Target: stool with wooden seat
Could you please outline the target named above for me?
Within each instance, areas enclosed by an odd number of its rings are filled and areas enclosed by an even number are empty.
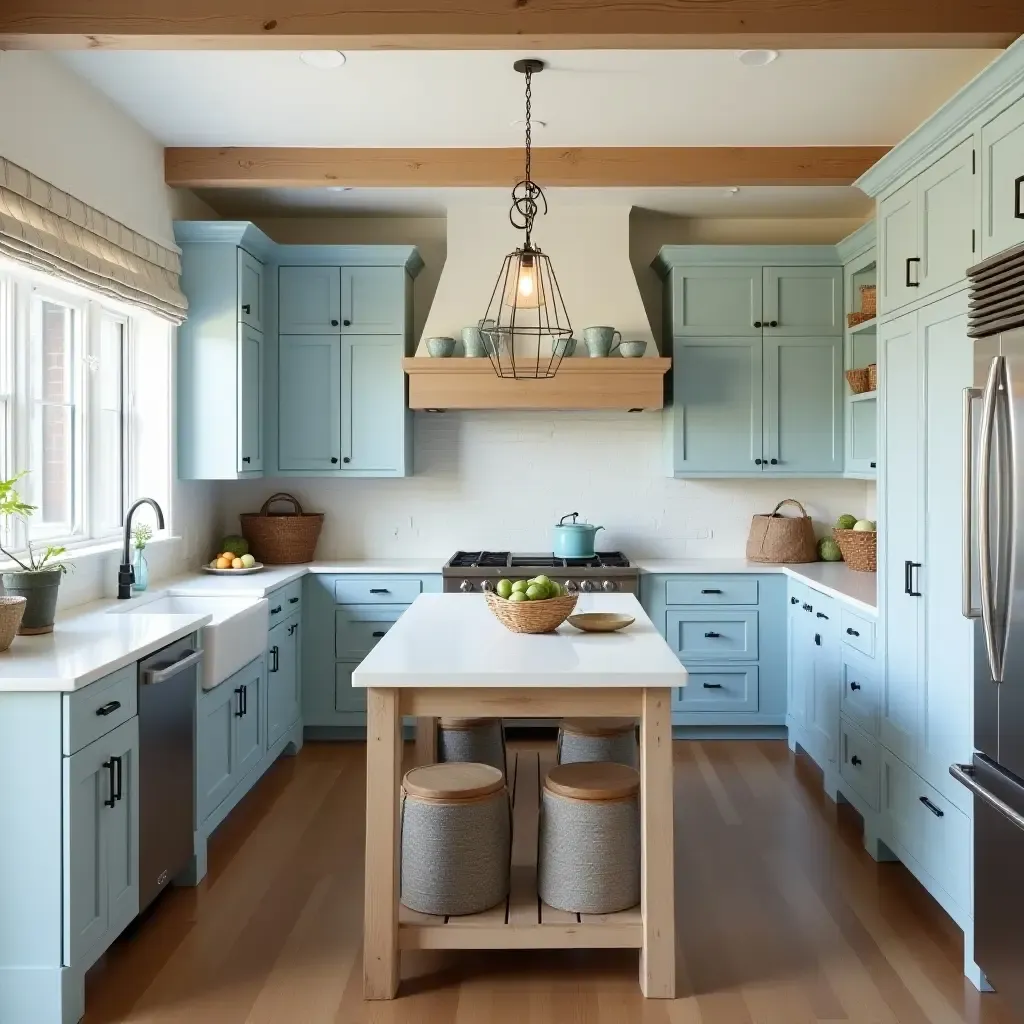
[[[499,769],[504,774],[506,770],[505,740],[502,720],[497,718],[442,718],[438,720],[437,749],[438,761],[443,763],[468,762],[487,764]]]
[[[639,752],[636,720],[628,718],[578,718],[563,720],[559,730],[557,751],[559,765],[579,762],[615,762],[634,768],[638,766]]]
[[[511,808],[503,774],[497,767],[475,763],[453,763],[418,767],[408,772],[403,781],[401,804],[401,902],[413,910],[432,915],[466,915],[489,909],[508,898],[511,842]]]
[[[550,906],[575,913],[610,914],[633,907],[640,901],[640,774],[634,769],[617,763],[581,762],[556,766],[548,772],[543,788],[539,828],[538,859],[538,891],[542,900]]]

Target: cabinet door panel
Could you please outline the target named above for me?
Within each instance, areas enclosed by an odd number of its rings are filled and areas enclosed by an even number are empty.
[[[238,403],[238,472],[262,470],[262,422],[263,354],[264,350],[262,333],[242,324],[239,329],[238,370],[237,385],[239,390]]]
[[[761,327],[753,324],[762,322],[762,271],[760,267],[723,267],[695,267],[674,269],[671,274],[673,335],[684,335],[740,337],[745,335],[760,337]]]
[[[342,341],[342,369],[347,405],[342,411],[342,449],[348,461],[342,464],[342,470],[399,474],[404,471],[405,455],[405,379],[402,367],[404,343],[401,337],[379,336],[345,337]]]
[[[324,335],[282,335],[279,340],[279,468],[290,471],[311,470],[329,471],[341,469],[342,392],[341,339]]]
[[[347,267],[340,270],[342,322],[341,329],[342,334],[400,334],[404,331],[406,275],[402,267]]]
[[[764,343],[764,380],[765,458],[778,460],[764,467],[766,472],[795,473],[841,473],[842,466],[842,338],[766,337]]]
[[[879,309],[882,314],[896,309],[919,297],[920,288],[908,283],[920,281],[920,264],[907,263],[921,256],[919,251],[917,185],[916,181],[911,181],[878,204],[878,232],[879,258],[884,274],[880,283]]]
[[[105,833],[110,937],[115,937],[139,912],[139,755],[138,718],[134,718],[103,739],[111,754],[121,759],[118,776],[119,796],[115,807],[109,809],[105,821]]]
[[[197,711],[197,782],[199,823],[205,820],[231,792],[237,779],[234,733],[234,718],[238,705],[238,698],[228,680],[212,690],[200,694]]]
[[[843,331],[843,308],[842,267],[766,267],[763,271],[763,319],[767,337],[776,334],[815,336],[841,335]]]
[[[921,240],[918,254],[921,258],[919,292],[921,296],[931,294],[965,279],[967,269],[976,259],[972,249],[975,220],[974,183],[972,168],[973,140],[968,140],[924,171],[917,179]]]
[[[263,332],[263,264],[245,250],[238,248],[237,253],[239,308],[237,317],[238,321],[258,331]]]
[[[1020,100],[982,127],[981,134],[981,155],[983,218],[981,256],[985,258],[1024,242],[1024,98]]]
[[[366,690],[362,688],[356,688],[352,686],[352,672],[358,667],[358,663],[338,663],[335,668],[335,710],[339,712],[345,712],[366,713]]]
[[[811,637],[812,647],[811,670],[807,695],[806,725],[808,736],[808,749],[823,768],[837,759],[837,736],[838,732],[841,678],[841,659],[839,645],[832,631],[815,626]]]
[[[907,764],[915,765],[920,728],[922,599],[908,594],[907,562],[921,563],[923,461],[921,375],[916,314],[885,323],[879,328],[880,369],[884,383],[881,390],[885,477],[879,520],[879,528],[886,622],[885,678],[880,724],[880,738],[885,745]]]
[[[241,709],[244,713],[234,718],[235,738],[237,753],[237,781],[241,780],[260,760],[266,748],[264,713],[261,690],[264,684],[263,665],[262,659],[227,681],[235,689],[241,687],[244,691],[241,697],[243,701]]]
[[[850,403],[847,406],[847,418],[845,426],[846,444],[845,470],[850,473],[869,474],[877,472],[877,427],[878,415],[877,400]]]
[[[761,468],[754,460],[762,458],[762,342],[759,336],[750,338],[675,338],[673,371],[674,391],[673,428],[675,435],[673,471],[678,475],[709,473],[728,475],[760,473]]]
[[[341,271],[336,267],[311,267],[283,266],[279,269],[279,334],[339,334],[341,329]]]
[[[270,630],[268,637],[267,697],[267,747],[271,747],[285,732],[299,714],[297,682],[298,677],[297,640],[299,621],[297,617],[292,620],[282,622]]]

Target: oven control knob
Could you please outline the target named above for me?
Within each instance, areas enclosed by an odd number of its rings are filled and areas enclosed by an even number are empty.
[[[459,588],[461,592],[466,593],[470,592],[474,589],[473,584],[470,580],[466,579],[461,582],[461,583]]]
[[[593,583],[588,580],[583,580],[580,584],[580,590],[584,592],[589,592],[593,591],[594,587]]]
[[[606,592],[613,592],[617,590],[617,584],[613,581],[607,580],[602,583],[602,589]]]
[[[493,584],[488,580],[486,580],[481,583],[481,590],[485,592],[490,592],[494,590]]]
[[[578,589],[576,582],[572,580],[568,580],[564,585],[565,589],[567,593],[572,594],[576,593]]]

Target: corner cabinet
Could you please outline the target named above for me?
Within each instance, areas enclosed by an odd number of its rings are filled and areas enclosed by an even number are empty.
[[[673,337],[671,429],[667,432],[669,470],[676,477],[842,476],[843,467],[843,273],[834,247],[672,247],[663,248],[655,265],[666,279],[666,329]]]
[[[984,124],[980,131],[982,180],[982,224],[981,257],[986,258],[1024,242],[1024,96],[1011,106]]]

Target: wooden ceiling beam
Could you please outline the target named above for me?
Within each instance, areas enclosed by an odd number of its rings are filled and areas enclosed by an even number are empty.
[[[192,188],[238,187],[512,187],[523,175],[522,148],[447,148],[425,149],[389,148],[294,148],[288,147],[180,148],[165,149],[165,178],[167,185]],[[533,177],[545,187],[641,187],[791,185],[849,185],[888,151],[886,146],[823,146],[817,147],[651,147],[538,148],[533,150]]]
[[[402,0],[193,0],[5,0],[0,6],[0,48],[230,49],[490,49],[715,48],[810,48],[1005,47],[1024,30],[1020,0],[857,0],[653,0],[514,0],[432,0],[421,8]]]

